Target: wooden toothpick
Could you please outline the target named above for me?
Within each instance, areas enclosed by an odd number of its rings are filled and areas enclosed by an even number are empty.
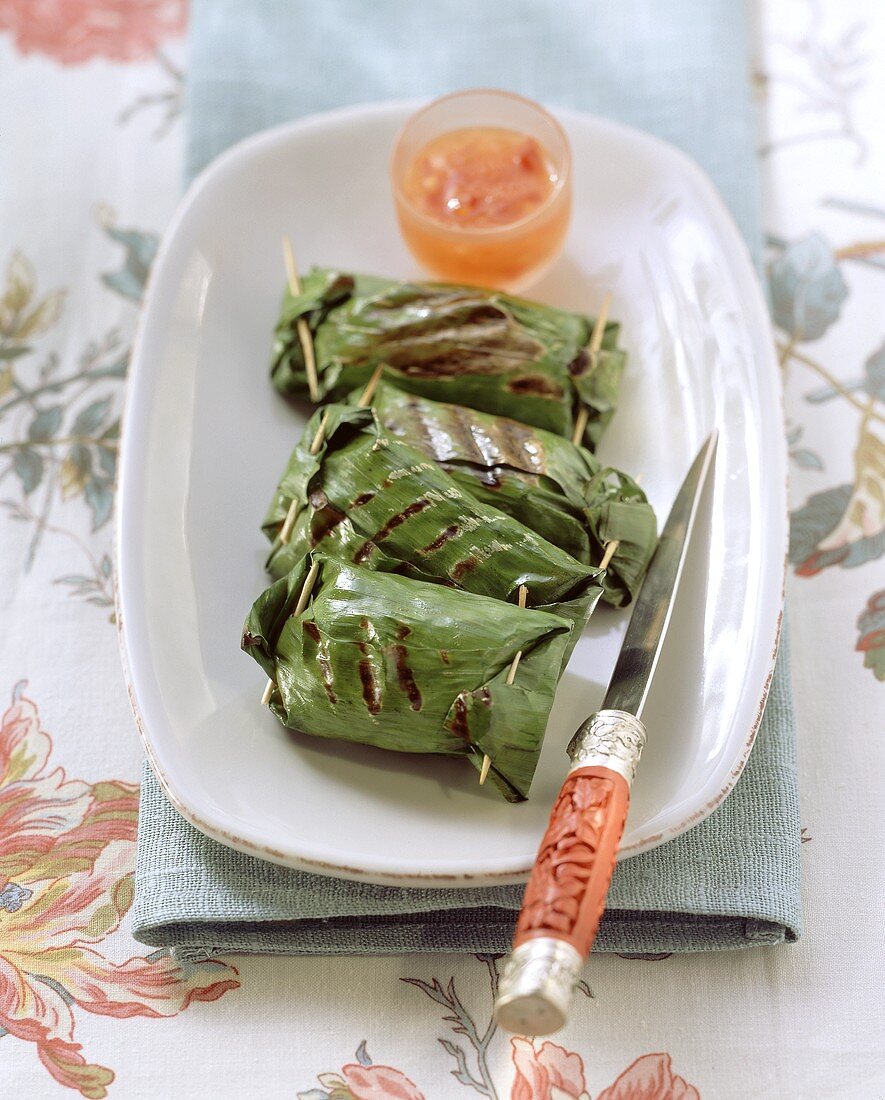
[[[296,296],[301,294],[301,287],[300,278],[294,256],[294,251],[291,240],[288,236],[283,236],[283,244],[284,262],[286,267],[289,286],[291,293]]]
[[[601,348],[612,300],[612,295],[609,291],[605,296],[600,307],[588,344],[588,353],[591,369],[595,368],[597,358]],[[577,445],[581,443],[588,420],[588,408],[582,404],[577,416],[571,442]]]
[[[600,570],[606,570],[619,546],[619,540],[613,540],[605,544],[604,549],[604,554],[599,566]]]
[[[519,650],[515,655],[511,664],[506,680],[506,685],[512,685],[522,656],[522,650]],[[519,590],[518,599],[518,606],[525,609],[526,605],[528,591],[527,586],[521,585]]]
[[[579,409],[576,419],[572,438],[572,442],[576,445],[580,445],[582,441],[584,432],[588,421],[588,410],[586,406],[582,404]]]
[[[279,534],[280,541],[284,546],[289,543],[294,525],[300,511],[300,505],[297,499],[293,498],[288,508],[287,513]],[[315,455],[319,450],[324,440],[327,425],[328,413],[324,412],[322,416],[316,433],[309,449],[311,455]]]
[[[486,754],[484,754],[480,773],[479,784],[484,785],[490,769],[491,763],[491,758]]]
[[[304,583],[294,610],[291,616],[296,617],[302,613],[306,607],[316,580],[319,569],[319,562],[314,561],[311,566]]]
[[[319,563],[315,560],[311,566],[303,585],[294,609],[292,613],[293,618],[299,616],[306,607],[316,580],[319,569]],[[261,698],[261,705],[268,705],[276,688],[273,678],[268,680]]]
[[[382,374],[385,364],[379,364],[375,369],[364,390],[358,402],[358,407],[368,407],[371,403],[376,389]]]
[[[284,545],[288,545],[294,525],[300,510],[299,502],[294,497],[290,503],[285,519],[279,533],[280,542]]]
[[[598,354],[601,348],[612,300],[612,295],[609,291],[605,296],[600,307],[594,326],[588,346],[588,353],[592,362]]]
[[[309,449],[311,455],[317,454],[325,439],[328,417],[328,412],[323,412],[318,429],[312,442]]]
[[[315,403],[319,400],[319,390],[314,346],[308,322],[304,317],[299,317],[296,326],[305,362],[305,369],[311,401]],[[294,297],[301,293],[301,283],[290,238],[286,235],[283,239],[284,262],[286,267],[290,292]]]

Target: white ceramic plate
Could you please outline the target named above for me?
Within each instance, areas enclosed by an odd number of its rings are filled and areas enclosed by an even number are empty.
[[[195,826],[225,844],[297,868],[375,882],[431,886],[516,882],[526,877],[566,766],[565,745],[579,722],[600,704],[628,616],[602,607],[577,647],[558,694],[529,802],[513,807],[477,784],[476,772],[461,761],[399,754],[290,734],[259,704],[265,677],[238,646],[245,613],[263,586],[261,516],[302,423],[268,385],[267,371],[272,333],[284,282],[280,236],[291,234],[302,268],[315,263],[406,278],[418,274],[397,233],[388,186],[387,159],[393,135],[416,104],[397,103],[332,112],[259,134],[220,157],[190,189],[167,235],[154,269],[134,356],[123,439],[118,559],[120,623],[133,704],[149,757],[170,799]],[[779,629],[786,535],[785,462],[778,373],[764,304],[746,249],[710,182],[691,161],[659,140],[583,114],[562,111],[574,151],[575,213],[564,256],[531,295],[560,306],[593,311],[610,287],[629,353],[620,406],[599,452],[604,459],[639,476],[662,520],[692,457],[714,423],[721,431],[715,480],[703,507],[667,642],[644,717],[651,736],[637,778],[621,856],[634,855],[682,832],[711,812],[733,787],[750,750],[765,699]]]

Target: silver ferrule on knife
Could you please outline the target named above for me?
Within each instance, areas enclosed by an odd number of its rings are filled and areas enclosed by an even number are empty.
[[[621,774],[631,786],[638,763],[647,739],[646,727],[637,716],[626,711],[606,709],[594,714],[579,727],[567,747],[567,753],[571,761],[570,772],[586,767],[604,767]]]

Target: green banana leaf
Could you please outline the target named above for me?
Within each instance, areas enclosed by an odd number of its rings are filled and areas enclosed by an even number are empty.
[[[277,578],[289,572],[304,555],[318,546],[322,552],[383,572],[394,572],[515,603],[521,584],[528,589],[527,606],[551,611],[576,623],[575,641],[602,593],[600,570],[580,562],[507,514],[474,498],[425,455],[384,430],[372,409],[334,404],[312,418],[299,445],[295,448],[262,527],[274,543],[268,562],[269,572]],[[278,536],[293,498],[301,508],[287,545]],[[323,419],[326,439],[314,455],[310,446]]]
[[[436,461],[458,484],[480,500],[508,514],[587,565],[601,561],[604,543],[616,539],[619,544],[605,575],[603,600],[615,606],[627,605],[638,590],[658,539],[655,514],[637,483],[613,467],[603,467],[589,451],[543,429],[534,429],[520,422],[452,404],[438,403],[381,383],[376,390],[371,403],[383,427]],[[355,391],[350,400],[356,405],[360,391]]]
[[[489,780],[508,801],[523,801],[529,792],[571,626],[561,618],[433,584],[367,570],[318,553],[304,558],[257,599],[246,621],[241,645],[277,684],[269,706],[284,724],[312,735],[362,743],[396,751],[465,756],[479,770],[484,753],[491,758]],[[309,604],[299,616],[292,615],[312,560],[320,564]],[[505,682],[516,651],[523,652],[512,686]]]
[[[368,381],[377,365],[384,364],[385,378],[402,389],[437,400],[454,402],[504,416],[571,438],[579,409],[586,406],[588,417],[583,442],[593,449],[614,412],[626,353],[617,347],[619,323],[606,324],[601,350],[591,359],[587,347],[594,322],[590,317],[534,303],[493,290],[441,284],[401,283],[383,278],[315,268],[304,277],[301,295],[286,293],[275,335],[271,368],[272,383],[287,396],[305,398],[309,394],[297,321],[306,317],[314,339],[320,400],[339,400]]]

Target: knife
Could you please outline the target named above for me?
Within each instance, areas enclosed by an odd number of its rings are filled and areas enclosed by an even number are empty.
[[[631,783],[647,736],[641,717],[668,626],[702,492],[713,463],[719,434],[715,429],[701,448],[677,494],[635,604],[602,707],[581,725],[566,749],[572,765],[556,801],[527,886],[511,952],[502,971],[494,1011],[496,1022],[510,1032],[535,1036],[551,1034],[566,1023],[572,993],[598,930],[627,814]]]

